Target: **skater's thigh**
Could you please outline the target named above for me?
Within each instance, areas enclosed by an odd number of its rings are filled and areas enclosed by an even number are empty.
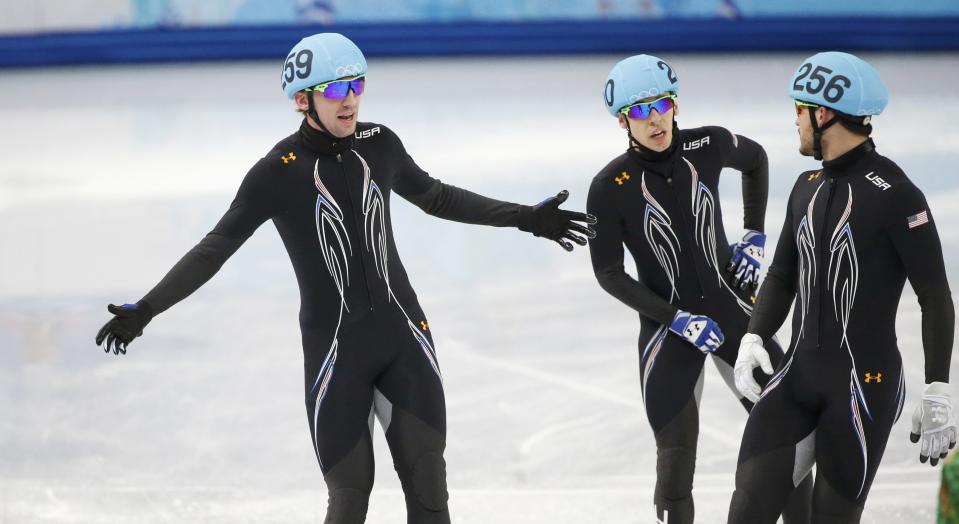
[[[701,392],[702,384],[702,374],[705,355],[697,349],[665,329],[640,338],[640,368],[642,392],[648,420],[655,434],[659,432],[682,412],[690,402],[698,404],[698,396]]]

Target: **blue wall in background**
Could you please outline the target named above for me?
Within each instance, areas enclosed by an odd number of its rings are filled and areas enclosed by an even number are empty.
[[[282,57],[303,36],[317,32],[336,30],[354,39],[369,56],[507,54],[693,51],[764,51],[836,49],[849,50],[932,50],[959,49],[959,18],[912,19],[862,18],[835,18],[823,19],[772,18],[731,21],[714,19],[657,21],[584,21],[501,23],[484,22],[313,26],[259,26],[194,29],[160,29],[8,36],[0,38],[0,66],[13,67],[46,65],[272,58]]]
[[[883,50],[959,50],[959,0],[923,0],[912,3],[898,0],[249,0],[32,0],[0,0],[0,68],[74,64],[280,58],[304,35],[333,30],[350,36],[369,56],[578,53],[622,53],[678,51]]]

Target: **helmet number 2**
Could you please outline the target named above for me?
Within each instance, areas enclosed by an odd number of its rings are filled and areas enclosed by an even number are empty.
[[[658,68],[667,72],[667,78],[671,83],[675,84],[678,80],[675,74],[671,68],[666,62],[661,60],[657,64]]]
[[[304,49],[296,53],[291,53],[287,58],[284,68],[284,72],[282,86],[284,88],[296,78],[304,79],[309,77],[312,69],[313,53],[310,49]]]
[[[821,66],[817,66],[813,70],[813,64],[806,62],[798,70],[799,74],[796,79],[792,87],[796,91],[800,92],[805,91],[811,94],[817,94],[823,91],[823,98],[828,102],[836,102],[841,99],[844,94],[846,89],[850,87],[852,83],[848,77],[841,75],[827,76],[832,74],[834,70]],[[804,85],[801,81],[808,77]]]

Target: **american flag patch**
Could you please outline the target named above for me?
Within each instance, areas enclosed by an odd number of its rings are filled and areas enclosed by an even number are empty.
[[[928,223],[929,220],[927,211],[923,211],[919,213],[911,216],[907,218],[907,223],[909,228],[911,229],[922,225]]]

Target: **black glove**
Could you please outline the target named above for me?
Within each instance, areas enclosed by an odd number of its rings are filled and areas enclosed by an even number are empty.
[[[555,241],[568,251],[573,251],[573,246],[568,239],[582,246],[587,245],[587,239],[595,238],[596,234],[595,229],[576,223],[594,224],[598,221],[593,215],[559,209],[559,205],[567,199],[569,194],[567,190],[563,190],[554,197],[549,198],[534,206],[524,206],[520,212],[518,229],[529,232],[535,236],[547,238]]]
[[[108,311],[116,316],[102,327],[96,337],[96,344],[102,347],[106,353],[113,351],[115,355],[126,354],[126,347],[135,338],[141,335],[145,326],[151,321],[153,316],[152,309],[146,302],[142,301],[135,304],[124,304],[120,306],[109,304]]]

